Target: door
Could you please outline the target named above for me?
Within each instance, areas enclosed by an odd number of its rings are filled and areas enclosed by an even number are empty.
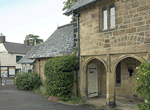
[[[91,97],[98,96],[98,82],[97,79],[98,81],[97,72],[97,65],[93,63],[92,63],[88,65],[88,96]]]

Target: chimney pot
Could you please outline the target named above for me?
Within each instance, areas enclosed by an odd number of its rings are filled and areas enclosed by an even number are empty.
[[[3,36],[2,32],[0,38],[0,43],[5,43],[5,36]]]
[[[24,43],[26,46],[30,46],[30,42],[28,37],[26,37],[24,41]]]

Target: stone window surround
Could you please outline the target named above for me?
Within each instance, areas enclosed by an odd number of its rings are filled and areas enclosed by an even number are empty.
[[[108,3],[109,4],[99,6],[99,32],[102,32],[115,30],[115,27],[111,28],[110,27],[110,10],[109,6],[113,4],[115,5],[115,2],[112,2]],[[102,9],[103,7],[107,7],[107,29],[103,30],[103,10]]]

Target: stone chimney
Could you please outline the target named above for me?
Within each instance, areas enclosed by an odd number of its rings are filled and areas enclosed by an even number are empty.
[[[27,45],[25,46],[30,46],[30,42],[28,38],[25,38],[24,43],[25,44]]]
[[[0,39],[0,43],[5,43],[5,35],[4,37],[2,33],[1,32]]]

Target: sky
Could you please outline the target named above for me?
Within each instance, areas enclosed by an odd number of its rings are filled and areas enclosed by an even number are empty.
[[[27,35],[31,34],[40,36],[40,39],[43,39],[45,42],[57,28],[59,26],[61,26],[70,23],[71,20],[71,16],[68,17],[68,16],[62,14],[66,11],[62,11],[63,5],[63,0],[0,0],[0,33],[4,33],[3,34],[5,37],[6,41],[10,42],[23,43],[25,43],[24,42],[26,35]]]

